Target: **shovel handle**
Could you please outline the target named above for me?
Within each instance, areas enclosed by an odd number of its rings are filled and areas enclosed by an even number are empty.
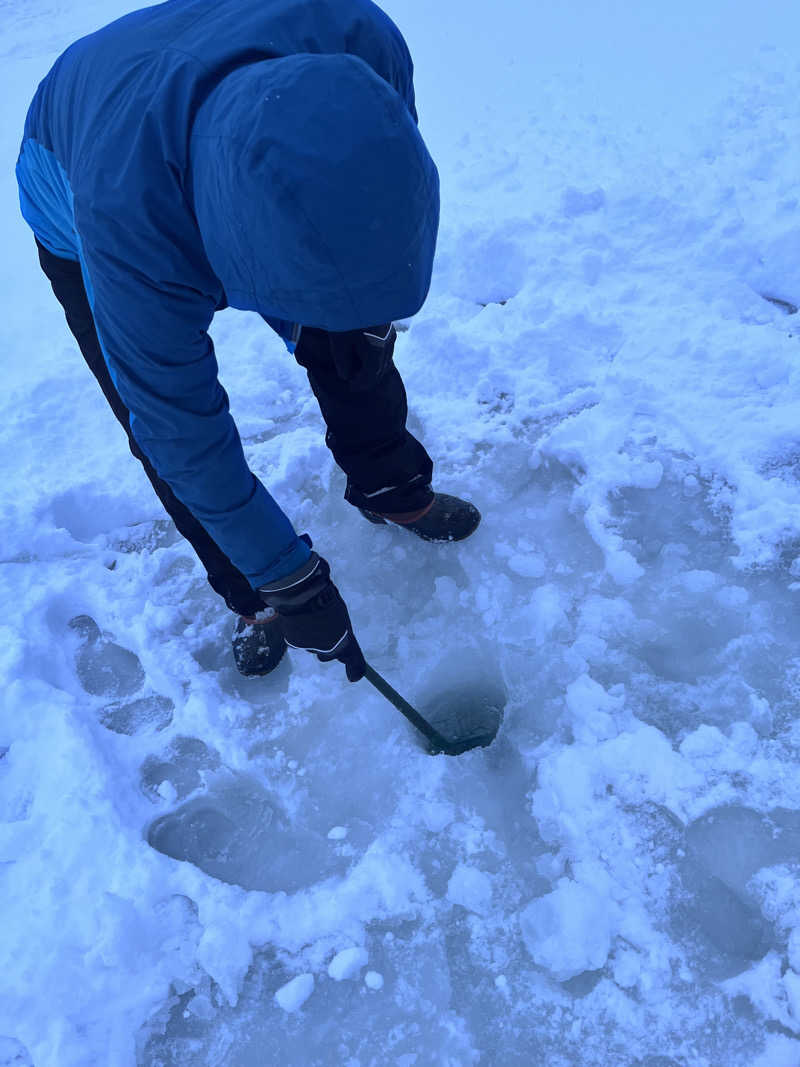
[[[367,663],[364,676],[393,706],[405,716],[408,721],[434,745],[436,749],[446,753],[450,746],[446,739],[429,723],[376,671]]]

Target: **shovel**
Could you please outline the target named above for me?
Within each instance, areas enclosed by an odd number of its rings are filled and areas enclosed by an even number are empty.
[[[427,740],[429,754],[458,755],[478,747],[488,747],[495,738],[502,720],[502,706],[500,700],[486,700],[472,694],[465,694],[459,698],[447,698],[437,702],[433,718],[436,725],[428,721],[391,686],[380,674],[367,664],[364,676]]]

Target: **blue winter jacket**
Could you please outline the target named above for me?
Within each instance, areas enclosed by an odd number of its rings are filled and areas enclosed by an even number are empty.
[[[157,471],[254,586],[291,572],[309,556],[286,516],[247,466],[207,330],[216,309],[226,305],[258,312],[292,345],[302,324],[341,332],[412,315],[420,308],[428,291],[438,223],[438,175],[416,126],[411,59],[399,30],[370,0],[171,0],[133,13],[70,46],[42,82],[28,112],[17,170],[23,216],[51,253],[79,261],[107,364],[131,416],[131,430]]]

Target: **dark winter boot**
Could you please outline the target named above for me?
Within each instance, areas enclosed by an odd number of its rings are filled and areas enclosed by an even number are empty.
[[[262,676],[271,672],[280,662],[287,648],[278,616],[272,609],[267,608],[254,617],[240,616],[237,622],[232,642],[233,653],[236,665],[241,674],[247,676]]]
[[[472,534],[480,523],[481,515],[477,508],[468,502],[447,494],[435,493],[432,502],[420,511],[396,514],[381,514],[361,508],[362,514],[371,522],[377,524],[393,523],[411,531],[424,540],[434,542],[447,542],[463,540]]]

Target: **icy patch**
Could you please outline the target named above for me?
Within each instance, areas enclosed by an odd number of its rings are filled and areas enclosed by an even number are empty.
[[[762,868],[787,863],[800,863],[800,812],[775,810],[766,815],[745,807],[730,806],[715,809],[693,822],[687,829],[686,840],[691,857],[711,875],[719,879],[735,892],[741,894],[745,893],[754,874]]]
[[[710,977],[717,978],[739,971],[749,961],[758,959],[767,951],[774,936],[756,904],[741,897],[720,879],[708,874],[700,867],[688,865],[681,869],[682,897],[673,912],[675,938],[692,946],[696,968]]]

